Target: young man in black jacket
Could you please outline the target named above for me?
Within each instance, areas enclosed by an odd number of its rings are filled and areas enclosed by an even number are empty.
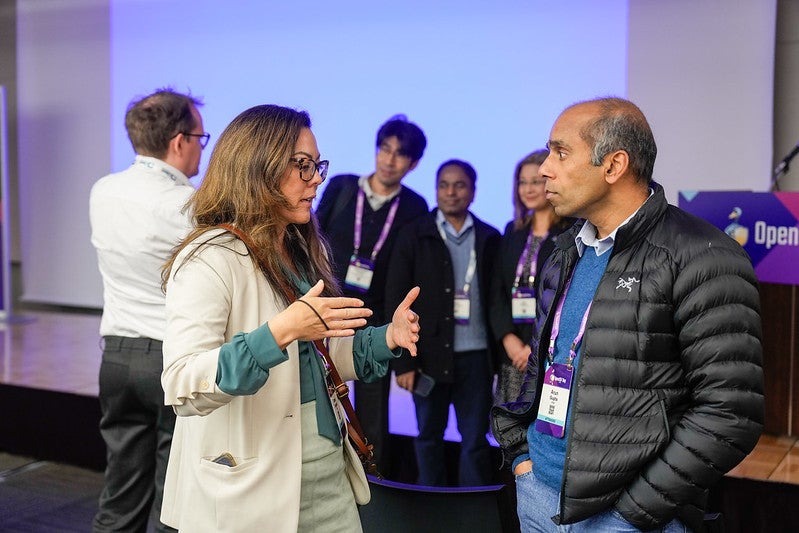
[[[323,193],[316,214],[321,228],[331,247],[334,272],[346,296],[359,297],[374,312],[367,325],[381,325],[385,323],[384,307],[385,278],[392,247],[401,228],[411,221],[427,213],[428,207],[423,197],[401,183],[402,179],[417,166],[426,146],[426,139],[422,129],[399,114],[383,124],[376,135],[375,172],[361,176],[348,174],[333,177]],[[379,467],[383,463],[388,444],[388,403],[390,384],[390,375],[374,383],[355,382],[355,409],[367,437],[374,446],[375,460]]]
[[[522,531],[554,531],[557,525],[571,525],[574,532],[649,530],[672,532],[701,529],[709,488],[753,449],[763,428],[763,384],[758,285],[749,257],[738,244],[715,227],[667,203],[662,186],[651,180],[657,148],[645,116],[633,103],[619,98],[605,98],[572,105],[555,121],[548,144],[549,154],[539,171],[547,179],[546,194],[558,215],[587,219],[559,237],[540,280],[536,329],[526,378],[519,401],[493,409],[492,429],[516,475],[518,510]]]
[[[450,403],[454,405],[462,440],[459,464],[458,484],[464,486],[486,485],[492,482],[490,447],[486,438],[489,411],[492,401],[493,366],[495,346],[488,319],[490,284],[500,240],[500,233],[468,211],[475,195],[476,173],[472,166],[461,160],[449,160],[439,167],[436,179],[438,207],[403,230],[393,252],[387,278],[386,303],[388,310],[406,287],[420,286],[421,292],[412,309],[419,314],[421,327],[417,358],[404,355],[392,362],[398,385],[410,391],[417,391],[414,397],[419,434],[415,441],[416,455],[419,472],[418,483],[425,485],[447,485],[444,451],[444,433],[447,423]],[[435,381],[431,390],[419,391],[419,380]]]

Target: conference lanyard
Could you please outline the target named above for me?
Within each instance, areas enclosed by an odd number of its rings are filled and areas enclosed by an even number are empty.
[[[565,434],[570,395],[574,372],[573,362],[576,357],[576,353],[584,334],[591,303],[589,303],[583,315],[578,332],[571,344],[566,364],[554,362],[555,344],[559,332],[563,307],[571,282],[571,277],[557,306],[551,333],[547,359],[547,367],[545,371],[538,414],[534,426],[537,432],[559,438],[563,438]]]
[[[548,361],[549,365],[554,364],[555,345],[559,332],[563,307],[573,277],[572,273],[557,306],[550,337],[550,343],[548,349]],[[582,340],[585,330],[587,322],[587,318],[592,304],[590,301],[583,315],[579,329],[571,344],[566,364],[570,369],[576,356],[576,352]]]
[[[184,177],[185,183],[173,172],[169,169],[161,162],[154,158],[148,156],[146,160],[141,156],[137,156],[135,159],[135,163],[137,164],[158,172],[169,178],[174,182],[181,184],[189,184],[188,180]]]
[[[396,215],[400,199],[399,195],[395,196],[378,239],[374,246],[369,259],[359,257],[362,236],[364,203],[365,195],[363,189],[359,187],[356,203],[355,221],[353,246],[354,250],[345,276],[345,286],[356,291],[365,293],[369,290],[373,278],[376,258],[386,241],[388,234]]]
[[[535,279],[535,275],[537,267],[537,261],[540,249],[540,245],[534,249],[536,250],[532,250],[532,244],[534,236],[531,228],[517,266],[516,271],[513,289],[517,289],[520,285],[521,277],[525,269],[529,264],[529,270],[527,282],[527,287],[532,287]]]
[[[353,258],[358,257],[360,247],[362,238],[363,216],[365,193],[359,186],[356,204],[354,236],[353,247],[354,247]],[[377,242],[375,244],[371,253],[370,259],[373,264],[377,255],[384,245],[398,209],[400,198],[398,194],[393,201]]]
[[[454,299],[453,315],[456,324],[465,325],[469,324],[470,314],[470,286],[476,270],[476,254],[475,247],[472,245],[468,266],[464,278],[464,282],[462,290],[455,292]],[[447,236],[442,223],[442,225],[438,225],[438,230],[446,247],[447,241]]]
[[[537,304],[535,291],[533,287],[534,284],[540,245],[536,246],[533,251],[533,246],[534,236],[531,228],[527,238],[525,246],[521,254],[517,265],[515,278],[511,291],[511,303],[512,319],[514,324],[533,323],[536,317],[536,308]],[[525,268],[529,268],[526,286],[520,287],[521,278],[524,272]]]
[[[461,293],[468,296],[470,289],[471,281],[475,273],[476,267],[476,254],[475,247],[472,247],[470,251],[470,256],[469,261],[464,279],[464,284]],[[445,244],[447,243],[447,237],[443,225],[438,226],[439,232]]]

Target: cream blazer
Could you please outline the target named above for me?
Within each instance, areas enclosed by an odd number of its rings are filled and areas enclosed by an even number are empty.
[[[251,332],[285,308],[248,255],[243,242],[228,235],[221,235],[214,240],[216,244],[203,246],[187,263],[183,260],[196,244],[186,246],[176,260],[166,294],[167,325],[163,348],[164,366],[162,381],[167,405],[172,405],[178,416],[167,470],[161,521],[184,532],[297,532],[300,500],[301,454],[300,387],[297,342],[288,345],[289,360],[271,368],[267,382],[256,394],[245,396],[230,396],[215,385],[219,348],[239,332]],[[352,338],[331,340],[330,352],[343,380],[356,378],[352,353]],[[238,466],[230,467],[212,462],[223,451],[233,455]],[[222,230],[212,230],[199,237],[195,242],[204,242]]]

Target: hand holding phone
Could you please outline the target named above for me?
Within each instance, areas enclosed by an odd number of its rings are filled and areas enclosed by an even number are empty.
[[[415,383],[413,393],[421,397],[428,397],[435,384],[435,380],[430,376],[420,371],[416,373],[415,379]]]

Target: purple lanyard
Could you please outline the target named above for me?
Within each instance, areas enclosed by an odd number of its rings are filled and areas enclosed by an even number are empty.
[[[363,222],[362,221],[363,215],[365,194],[363,189],[359,187],[356,205],[354,237],[354,249],[353,256],[357,257],[360,249]],[[373,263],[377,255],[385,243],[389,231],[395,218],[400,198],[398,193],[393,201],[385,222],[377,242],[375,244],[370,258]]]
[[[540,249],[540,244],[533,252],[532,247],[533,234],[532,227],[517,265],[516,274],[513,286],[513,289],[517,289],[519,285],[524,268],[530,258],[530,268],[528,278],[528,287],[532,288],[535,278],[535,274],[537,267],[537,260]]]
[[[548,361],[551,366],[554,362],[555,343],[558,335],[563,307],[573,277],[570,277],[565,289],[557,306],[550,337],[550,343],[548,349]],[[584,313],[577,335],[573,340],[569,352],[569,356],[567,360],[567,367],[571,368],[573,362],[576,357],[576,351],[581,341],[585,331],[588,315],[592,305],[590,301]]]

